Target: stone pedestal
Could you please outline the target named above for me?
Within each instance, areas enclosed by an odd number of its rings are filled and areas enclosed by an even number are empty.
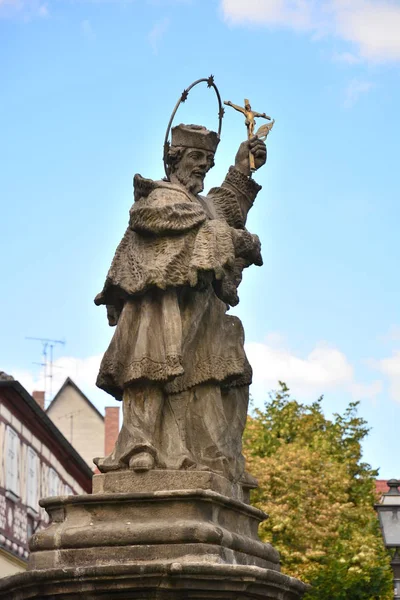
[[[48,528],[33,535],[30,542],[31,553],[28,572],[0,581],[0,600],[45,599],[49,600],[96,599],[216,599],[226,598],[231,600],[264,599],[294,600],[301,598],[306,588],[302,583],[280,573],[278,554],[271,545],[262,543],[257,536],[258,524],[268,516],[247,503],[248,489],[232,484],[222,477],[208,472],[188,471],[151,471],[141,474],[125,471],[94,476],[92,495],[49,498],[41,501],[53,521]]]

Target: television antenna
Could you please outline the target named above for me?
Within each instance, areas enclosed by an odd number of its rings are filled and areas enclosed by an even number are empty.
[[[46,338],[34,337],[28,337],[27,335],[26,340],[40,341],[42,344],[42,363],[33,363],[39,365],[43,368],[44,378],[44,384],[45,402],[47,393],[48,392],[51,401],[53,394],[53,368],[63,368],[60,366],[53,365],[54,349],[55,345],[65,345],[65,340],[58,340]],[[46,385],[48,381],[50,385]]]

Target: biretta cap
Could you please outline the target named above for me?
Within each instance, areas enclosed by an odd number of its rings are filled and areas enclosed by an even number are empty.
[[[215,153],[217,147],[219,143],[220,139],[217,133],[209,130],[202,126],[198,125],[187,125],[181,124],[172,128],[171,141],[171,147],[178,146],[188,148],[195,148]]]

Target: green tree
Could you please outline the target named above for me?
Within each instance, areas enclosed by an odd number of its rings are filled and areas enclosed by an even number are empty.
[[[370,600],[374,599],[389,600],[393,598],[392,576],[389,558],[383,544],[374,508],[376,471],[362,461],[361,443],[369,431],[364,420],[357,415],[357,403],[351,403],[343,415],[335,414],[331,421],[322,412],[322,397],[309,406],[290,398],[288,386],[280,382],[280,389],[272,394],[263,411],[255,409],[247,424],[244,439],[244,448],[248,469],[258,479],[259,488],[253,492],[252,503],[269,514],[269,518],[261,525],[260,534],[262,539],[271,543],[281,553],[282,571],[313,585],[312,591],[306,595],[306,600]]]

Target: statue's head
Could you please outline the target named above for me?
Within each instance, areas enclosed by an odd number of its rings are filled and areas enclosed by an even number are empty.
[[[194,194],[200,193],[204,187],[204,179],[206,174],[214,165],[214,155],[219,142],[219,137],[217,133],[208,130],[204,127],[196,125],[186,125],[180,124],[172,129],[171,145],[168,151],[166,162],[167,162],[168,174],[171,181],[178,181],[185,186],[187,190]]]
[[[248,112],[249,111],[251,110],[251,106],[249,100],[247,99],[245,99],[245,108]]]

